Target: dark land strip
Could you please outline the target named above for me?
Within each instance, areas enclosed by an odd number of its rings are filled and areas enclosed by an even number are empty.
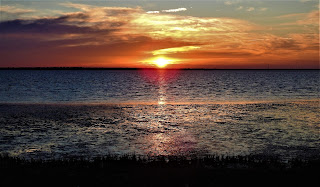
[[[194,157],[178,156],[160,156],[152,157],[131,155],[117,156],[111,155],[91,159],[77,158],[42,160],[28,159],[0,155],[0,161],[1,177],[0,186],[232,186],[236,185],[253,186],[310,186],[319,183],[320,158],[310,158],[306,159],[298,158],[284,161],[277,157],[261,155],[237,156],[227,156],[223,157],[215,156]]]

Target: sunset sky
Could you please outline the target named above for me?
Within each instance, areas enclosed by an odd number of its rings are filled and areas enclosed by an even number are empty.
[[[16,1],[1,1],[0,44],[0,67],[96,67],[119,68],[148,68],[152,67],[183,68],[272,68],[284,68],[289,69],[304,68],[319,69],[319,0],[284,0],[280,1],[262,0],[231,0],[227,1],[217,0],[198,1],[194,0],[156,1],[151,0],[137,1],[128,0],[114,1],[48,1]]]

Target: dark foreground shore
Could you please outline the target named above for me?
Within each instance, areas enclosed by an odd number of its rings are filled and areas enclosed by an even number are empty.
[[[320,159],[316,158],[307,160],[301,159],[295,159],[284,162],[275,157],[256,155],[227,157],[207,156],[203,158],[173,157],[155,157],[151,158],[132,156],[108,156],[101,158],[96,158],[91,160],[76,158],[48,160],[28,160],[1,155],[0,160],[1,178],[0,185],[3,186],[232,186],[236,185],[255,186],[267,185],[274,186],[307,186],[319,183],[318,177],[320,166]]]

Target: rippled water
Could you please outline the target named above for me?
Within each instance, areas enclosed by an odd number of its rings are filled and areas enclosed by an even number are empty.
[[[1,141],[1,151],[18,156],[48,158],[55,157],[78,156],[90,157],[110,154],[124,154],[133,153],[141,155],[185,155],[194,154],[199,156],[208,154],[229,155],[264,154],[279,155],[284,157],[305,156],[312,156],[320,154],[320,146],[319,133],[320,127],[319,102],[311,102],[285,103],[220,104],[192,104],[170,105],[18,105],[6,104],[0,105]]]
[[[7,71],[3,70],[0,73],[0,102],[5,103],[52,103],[63,102],[99,103],[162,102],[192,102],[237,101],[299,99],[319,98],[320,88],[320,74],[318,70],[303,70],[289,71],[285,70],[271,71],[253,71],[238,70],[230,71],[216,70],[206,71],[192,70],[186,71],[170,70],[145,70],[111,71],[103,70],[61,71],[11,70]]]
[[[122,154],[133,153],[141,155],[204,155],[208,154],[227,155],[237,155],[256,154],[279,155],[286,158],[300,156],[307,157],[320,155],[320,122],[319,75],[318,71],[148,71],[138,71],[0,71],[0,143],[0,153],[9,153],[10,155],[35,158],[57,158],[75,156],[91,157],[109,154]]]

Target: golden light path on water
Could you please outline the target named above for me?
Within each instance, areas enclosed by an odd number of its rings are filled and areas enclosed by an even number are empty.
[[[149,125],[153,126],[159,129],[165,129],[151,134],[146,137],[146,142],[150,142],[150,147],[145,148],[145,153],[149,155],[172,155],[187,154],[192,152],[196,143],[196,141],[192,134],[188,132],[188,130],[177,127],[171,130],[170,121],[177,117],[175,115],[177,111],[170,109],[167,105],[167,96],[166,89],[168,81],[170,81],[166,76],[166,70],[158,70],[157,73],[158,80],[157,82],[159,87],[158,92],[158,105],[156,110],[155,110],[153,115],[159,119],[152,122],[154,123]],[[175,78],[171,76],[171,82]]]
[[[165,79],[164,78],[164,73],[165,72],[161,71],[159,73],[159,92],[158,103],[159,105],[163,105],[166,104],[166,91],[164,87],[166,83]]]

